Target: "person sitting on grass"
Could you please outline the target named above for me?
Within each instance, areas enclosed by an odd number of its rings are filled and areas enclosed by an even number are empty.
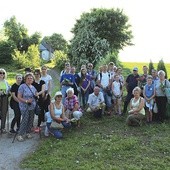
[[[155,92],[155,87],[153,83],[153,79],[151,75],[148,75],[147,78],[147,83],[144,87],[143,92],[143,94],[145,101],[146,108],[145,106],[147,117],[147,123],[151,123],[152,121],[152,114],[153,116],[152,111],[154,102]]]
[[[94,91],[93,93],[89,95],[88,102],[88,107],[86,111],[88,112],[86,113],[93,113],[94,117],[99,118],[101,118],[104,113],[106,104],[105,105],[104,97],[102,92],[100,92],[100,88],[97,86],[94,87]]]
[[[65,110],[65,114],[67,118],[71,119],[71,121],[76,121],[77,123],[77,127],[80,127],[80,119],[82,115],[82,113],[78,99],[76,95],[74,95],[74,90],[73,88],[69,88],[69,90],[68,88],[66,92],[67,94],[67,98],[66,96],[64,106]]]
[[[141,125],[141,121],[143,120],[145,116],[144,103],[144,98],[140,96],[141,92],[141,90],[138,86],[134,88],[132,92],[134,96],[131,100],[130,103],[130,107],[129,114],[126,120],[126,123],[130,126],[139,126]]]
[[[62,101],[62,93],[59,91],[55,93],[54,99],[55,101],[50,103],[50,107],[49,112],[46,112],[46,116],[47,120],[45,130],[45,136],[49,136],[49,132],[50,133],[55,137],[58,139],[62,138],[63,137],[62,132],[58,129],[63,128],[69,128],[71,126],[70,121],[65,115],[64,111],[64,107],[61,101]]]

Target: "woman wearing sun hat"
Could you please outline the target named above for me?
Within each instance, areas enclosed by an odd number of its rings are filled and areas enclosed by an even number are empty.
[[[59,139],[63,137],[61,130],[60,132],[59,127],[60,129],[62,124],[63,128],[69,128],[71,126],[70,121],[65,115],[64,111],[64,107],[62,103],[62,95],[61,91],[57,91],[54,97],[54,102],[51,102],[49,108],[50,106],[49,112],[46,113],[46,117],[47,119],[45,131],[45,136],[48,136],[50,132],[54,136]]]

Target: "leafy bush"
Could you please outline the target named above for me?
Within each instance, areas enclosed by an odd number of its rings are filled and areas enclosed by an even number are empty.
[[[57,69],[61,70],[62,69],[65,62],[69,61],[68,56],[67,58],[67,54],[66,54],[62,51],[57,51],[57,49],[54,53],[54,56],[52,60],[52,63],[57,66]]]
[[[39,52],[38,47],[37,45],[31,45],[28,49],[28,51],[26,52],[20,52],[19,50],[15,50],[13,56],[13,58],[17,67],[20,68],[29,67],[36,68],[40,66],[40,56]]]

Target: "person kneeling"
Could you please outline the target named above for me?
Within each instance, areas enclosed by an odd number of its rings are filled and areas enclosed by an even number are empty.
[[[133,92],[134,98],[131,99],[130,104],[129,116],[127,117],[126,122],[129,126],[139,126],[141,125],[141,121],[145,118],[144,101],[144,99],[145,98],[141,97],[140,98],[141,90],[139,87],[135,87],[133,90]]]
[[[101,118],[104,113],[106,105],[104,102],[104,99],[103,94],[104,93],[100,92],[100,88],[97,86],[94,87],[94,91],[93,93],[89,95],[88,102],[88,106],[89,106],[87,110],[86,109],[87,113],[93,113],[94,117],[99,118]]]
[[[50,133],[55,137],[58,139],[62,138],[63,136],[61,131],[60,130],[60,129],[65,128],[69,128],[71,126],[70,119],[68,119],[65,115],[64,111],[64,107],[61,101],[62,101],[62,94],[59,90],[57,93],[56,91],[55,98],[54,96],[55,101],[50,103],[50,111],[48,112],[46,112],[46,117],[47,119],[45,131],[45,136],[49,136],[49,132]]]
[[[83,115],[80,107],[78,99],[76,95],[74,95],[74,90],[73,88],[69,88],[69,90],[68,88],[66,92],[67,94],[67,98],[66,96],[64,105],[65,111],[65,113],[67,117],[71,119],[71,122],[75,122],[77,123],[77,127],[80,127],[80,119],[82,116]]]

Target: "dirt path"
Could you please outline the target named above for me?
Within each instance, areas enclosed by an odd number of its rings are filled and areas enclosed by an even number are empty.
[[[0,170],[20,170],[19,165],[22,159],[28,154],[35,151],[37,146],[38,146],[40,139],[41,141],[39,134],[37,134],[33,133],[34,138],[25,140],[24,142],[18,142],[16,139],[14,143],[12,143],[13,138],[14,137],[8,134],[0,134]],[[57,70],[49,70],[48,72],[52,77],[54,79],[59,79],[59,74],[55,71]],[[13,117],[13,110],[9,109],[9,121],[10,123]],[[36,116],[34,122],[37,122],[37,118]],[[54,87],[54,81],[52,84],[52,87]]]

